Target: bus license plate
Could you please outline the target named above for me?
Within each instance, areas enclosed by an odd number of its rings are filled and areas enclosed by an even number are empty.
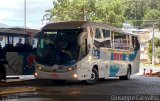
[[[58,78],[58,74],[51,74],[51,77],[56,78]]]

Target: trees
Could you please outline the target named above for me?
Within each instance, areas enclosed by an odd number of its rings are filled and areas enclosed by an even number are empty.
[[[156,37],[154,38],[155,52],[155,57],[159,59],[160,61],[160,39]],[[150,40],[148,44],[148,55],[151,61],[152,59],[152,41]]]
[[[54,20],[57,21],[64,21],[69,20],[72,18],[68,15],[72,15],[72,12],[70,11],[71,5],[69,0],[55,0],[57,1],[53,1],[53,6],[54,4],[53,9],[50,10],[50,12],[53,19],[53,15],[55,17]],[[52,18],[51,20],[53,20]]]
[[[160,19],[160,0],[54,0],[53,3],[53,8],[50,10],[48,10],[47,15],[49,12],[50,16],[50,18],[48,14],[47,16],[53,21],[60,21],[79,20],[83,20],[99,22],[106,23],[114,26],[121,27],[124,22],[130,22],[134,25],[140,27],[146,27],[148,26],[148,22],[146,21],[151,20],[157,20],[157,22],[155,23],[160,23],[160,20],[158,20],[156,19]],[[160,24],[158,25],[159,29],[160,29]],[[145,23],[144,21],[145,19]]]
[[[151,26],[153,23],[153,22],[159,25],[158,26],[159,30],[160,28],[160,10],[156,9],[152,9],[148,10],[148,11],[144,16],[143,20],[145,20],[152,21],[151,25],[149,25],[151,24],[147,22],[143,22],[143,25],[144,27]],[[159,20],[157,20],[158,18]]]
[[[90,20],[93,15],[94,15],[95,5],[96,0],[56,0],[58,1],[54,1],[53,4],[54,5],[50,12],[51,14],[51,16],[55,16],[55,18],[54,19],[50,19],[56,21],[61,21],[76,20]]]
[[[107,1],[109,2],[105,2],[108,0],[101,0],[97,1],[96,7],[96,9],[97,7],[95,16],[96,20],[95,18],[94,21],[97,21],[110,24],[111,25],[119,27],[122,27],[122,23],[123,24],[125,20],[124,14],[125,8],[123,4],[122,6],[123,1],[122,3],[123,0],[115,0],[111,1],[109,0]]]
[[[124,0],[112,0],[114,1],[108,0],[58,0],[53,2],[53,7],[50,11],[52,17],[55,16],[53,20],[52,18],[51,20],[56,21],[61,21],[78,20],[82,20],[93,21],[105,23],[119,27],[122,27],[122,25],[125,19],[124,15],[124,11],[125,11],[123,6],[122,5],[122,1]]]
[[[160,19],[160,0],[125,0],[126,4],[125,14],[126,20],[132,23],[132,24],[141,28],[145,27],[152,26],[153,22],[152,23],[148,23],[151,21],[155,21],[155,20]],[[157,22],[155,23],[160,23],[160,20],[158,20],[158,22],[156,21]],[[159,24],[159,28],[160,30],[160,26]]]
[[[143,20],[143,17],[145,14],[147,6],[146,3],[147,0],[125,0],[126,4],[125,14],[126,20],[130,22],[135,26],[141,26],[142,22],[142,21],[139,20]]]

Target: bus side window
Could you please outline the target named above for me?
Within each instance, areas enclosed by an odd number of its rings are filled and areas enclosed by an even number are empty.
[[[101,33],[101,29],[97,28],[96,28],[95,32],[95,36],[94,43],[95,47],[98,48],[103,47],[103,45]]]
[[[140,46],[137,36],[136,38],[135,36],[134,41],[134,45],[135,45],[134,49],[135,51],[139,50]]]
[[[134,37],[134,36],[132,36],[132,44],[133,50],[135,46]]]
[[[103,42],[103,47],[110,48],[111,48],[111,44],[110,31],[108,30],[102,29],[104,41]]]
[[[132,36],[129,36],[129,50],[132,51],[133,51],[133,45],[132,42],[133,44],[132,37]]]
[[[124,38],[125,36],[124,35],[120,33],[114,32],[114,48],[117,49],[123,49],[123,46],[125,46],[124,43],[125,42]]]
[[[129,46],[130,48],[129,43],[130,43],[129,39],[129,35],[127,35],[120,33],[115,32],[114,37],[114,48],[116,49],[129,50]]]
[[[104,39],[105,38],[109,38],[110,36],[110,31],[108,30],[102,29]]]
[[[82,36],[81,39],[80,51],[80,55],[79,59],[80,59],[87,55],[89,51],[88,52],[88,47],[87,43],[88,45],[87,40],[88,35],[86,31],[84,31]]]
[[[135,51],[139,50],[140,46],[139,42],[137,37],[133,36],[132,35],[132,40],[133,50]]]
[[[101,37],[101,33],[100,29],[96,28],[95,38],[100,39]]]
[[[80,47],[80,55],[79,59],[81,59],[88,54],[89,50],[88,52],[87,39],[84,39],[82,42],[81,46]]]
[[[86,42],[84,42],[85,46],[85,55],[89,54],[88,53],[88,50],[87,39],[83,40]]]

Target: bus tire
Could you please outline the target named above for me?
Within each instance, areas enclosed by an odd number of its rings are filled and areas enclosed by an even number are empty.
[[[128,68],[127,70],[127,74],[124,76],[119,76],[119,79],[122,80],[129,80],[131,75],[131,68]]]
[[[91,85],[95,84],[98,80],[99,79],[99,75],[97,69],[93,68],[92,70],[91,79],[86,80],[85,82],[90,85]]]
[[[6,79],[6,70],[3,64],[0,64],[0,82],[2,79]]]

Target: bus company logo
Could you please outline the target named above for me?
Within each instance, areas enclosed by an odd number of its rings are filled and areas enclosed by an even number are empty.
[[[33,64],[34,66],[35,60],[35,55],[31,54],[27,57],[27,63],[28,63],[27,67],[32,68]]]
[[[114,60],[122,60],[123,59],[123,55],[118,53],[114,53]]]

